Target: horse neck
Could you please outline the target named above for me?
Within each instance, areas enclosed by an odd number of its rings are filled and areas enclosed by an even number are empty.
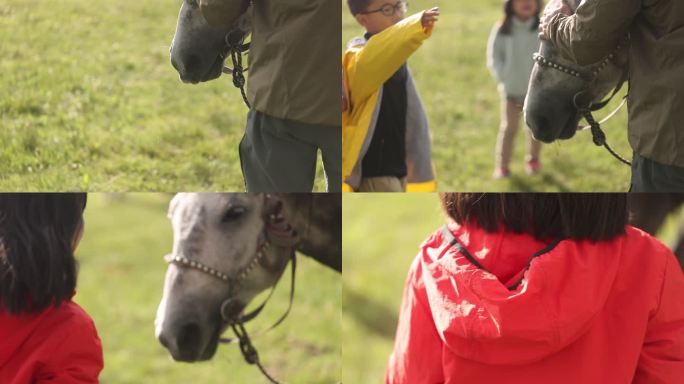
[[[341,271],[341,196],[337,194],[288,194],[282,196],[284,216],[300,235],[300,243],[297,248],[298,251],[337,271]]]

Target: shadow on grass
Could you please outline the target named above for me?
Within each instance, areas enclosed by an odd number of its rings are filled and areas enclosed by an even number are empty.
[[[396,311],[384,304],[369,297],[356,292],[351,288],[345,287],[343,294],[343,309],[345,314],[349,314],[370,331],[381,337],[392,340],[395,335],[396,326],[398,321]]]
[[[546,186],[544,187],[555,186],[553,189],[559,192],[569,192],[570,190],[568,186],[553,175],[549,173],[544,172],[536,176],[541,180],[534,181],[528,176],[520,176],[515,174],[511,175],[510,184],[514,191],[532,192],[539,191],[535,184],[539,184],[540,182]],[[543,188],[547,190],[551,188]]]

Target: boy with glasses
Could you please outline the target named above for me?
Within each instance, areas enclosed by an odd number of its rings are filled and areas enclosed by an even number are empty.
[[[408,6],[404,1],[382,0],[347,0],[349,8],[358,23],[366,29],[365,37],[352,40],[342,58],[345,100],[342,122],[343,130],[343,179],[346,188],[359,192],[399,192],[408,190],[434,190],[435,186],[427,119],[417,91],[405,62],[430,34],[439,15],[439,9],[435,8],[404,18]]]

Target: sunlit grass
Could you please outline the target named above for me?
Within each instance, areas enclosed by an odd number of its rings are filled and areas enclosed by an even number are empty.
[[[5,0],[0,5],[0,170],[0,189],[10,190],[172,191],[181,190],[244,190],[237,146],[244,131],[247,112],[239,92],[226,77],[196,86],[181,83],[169,60],[169,48],[181,2],[120,0],[95,2],[84,0],[51,1]],[[320,166],[316,189],[325,189]]]

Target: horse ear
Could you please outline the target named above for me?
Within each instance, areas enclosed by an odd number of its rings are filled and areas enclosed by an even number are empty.
[[[200,10],[206,21],[213,27],[222,27],[226,28],[234,25],[242,14],[246,12],[249,6],[250,2],[249,0],[199,0],[199,4]]]

